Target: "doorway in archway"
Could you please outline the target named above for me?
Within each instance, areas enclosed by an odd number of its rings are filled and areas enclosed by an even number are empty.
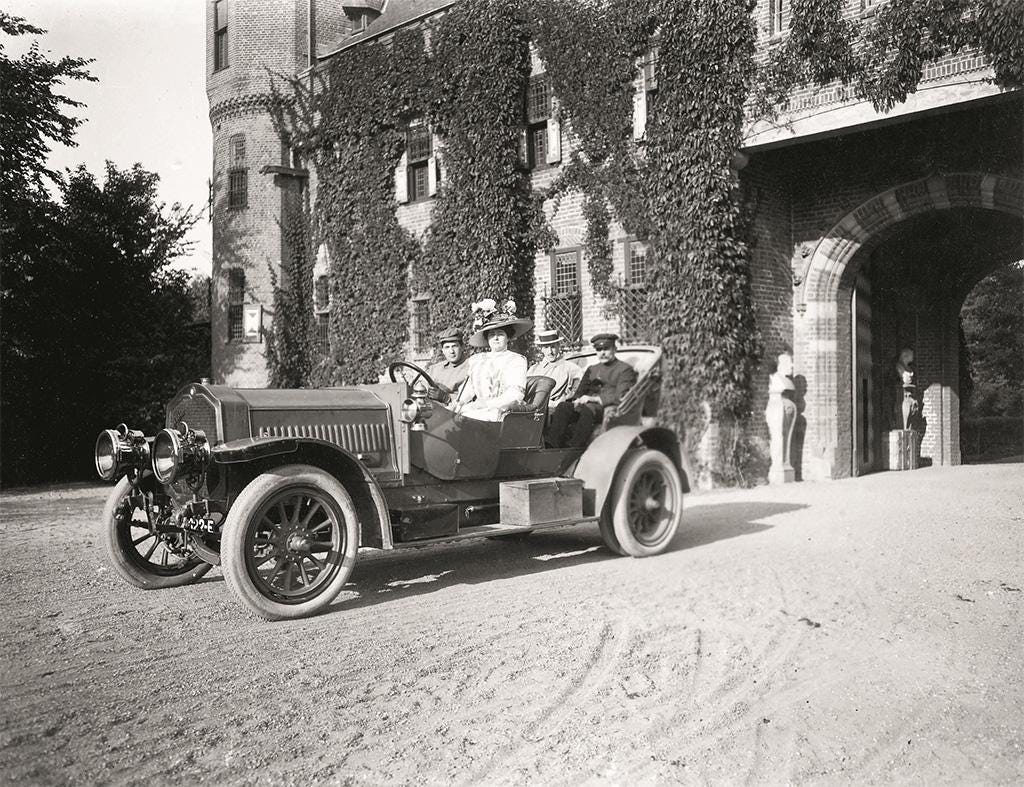
[[[1017,217],[982,208],[960,207],[926,212],[893,225],[858,255],[862,261],[851,287],[852,469],[854,475],[886,468],[885,433],[903,427],[905,389],[899,357],[913,355],[911,393],[917,410],[911,415],[909,427],[918,432],[921,464],[958,464],[962,461],[960,439],[961,348],[960,313],[965,296],[990,272],[1022,257],[1022,221]]]
[[[961,398],[960,438],[963,461],[973,463],[1015,461],[1024,461],[1024,260],[998,268],[979,282],[966,297],[960,313],[962,339],[960,384]]]

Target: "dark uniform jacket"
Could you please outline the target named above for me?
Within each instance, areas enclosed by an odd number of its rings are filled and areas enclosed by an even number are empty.
[[[587,368],[577,389],[574,398],[580,397],[584,395],[599,395],[603,407],[617,405],[625,394],[637,381],[637,375],[633,367],[623,361],[616,358],[607,363],[595,363]]]

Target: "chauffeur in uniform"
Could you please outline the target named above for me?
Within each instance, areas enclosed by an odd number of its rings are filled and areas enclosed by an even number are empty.
[[[573,399],[559,404],[552,413],[547,436],[548,444],[556,448],[570,447],[577,448],[585,447],[596,425],[601,422],[605,408],[619,403],[624,395],[637,382],[637,374],[630,365],[615,358],[618,335],[607,333],[594,335],[590,342],[597,352],[597,362],[586,369]]]

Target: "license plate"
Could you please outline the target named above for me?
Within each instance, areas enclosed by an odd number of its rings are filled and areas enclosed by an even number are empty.
[[[206,533],[216,533],[216,522],[211,518],[203,516],[185,515],[180,519],[180,525],[183,529],[195,532]]]

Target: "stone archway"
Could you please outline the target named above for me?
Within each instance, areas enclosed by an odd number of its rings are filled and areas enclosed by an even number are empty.
[[[929,177],[899,185],[869,199],[841,219],[820,240],[804,266],[795,300],[794,349],[796,373],[806,378],[805,415],[806,422],[802,464],[804,478],[833,478],[849,476],[852,467],[851,334],[850,292],[866,252],[883,237],[886,230],[914,216],[958,207],[987,209],[1024,219],[1024,180],[986,173],[954,173]],[[942,455],[947,463],[959,463],[958,451]],[[952,420],[939,427],[951,433],[957,426]],[[954,418],[952,401],[942,410]]]

